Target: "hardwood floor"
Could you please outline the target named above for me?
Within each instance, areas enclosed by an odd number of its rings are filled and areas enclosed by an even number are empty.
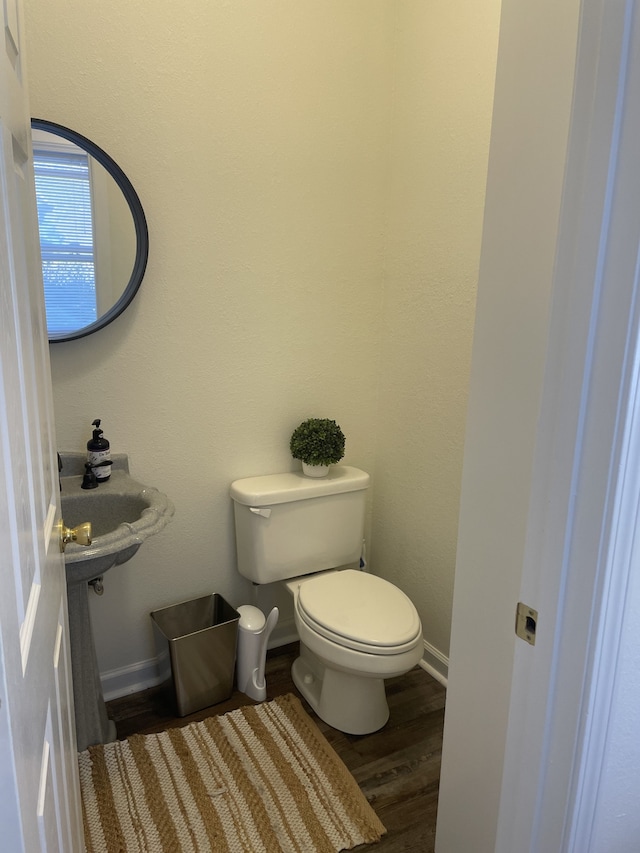
[[[387,833],[379,843],[357,848],[382,853],[433,853],[441,753],[445,697],[445,689],[422,669],[417,667],[406,675],[387,681],[387,694],[391,713],[389,723],[380,731],[366,736],[353,736],[336,731],[319,719],[303,700],[303,705],[352,774],[387,829]],[[135,733],[146,734],[204,719],[209,716],[219,715],[254,702],[243,694],[235,691],[229,700],[186,717],[175,717],[161,691],[152,689],[111,701],[107,706],[109,714],[116,724],[118,737],[123,739]],[[268,701],[289,691],[298,695],[291,679],[290,670],[297,653],[297,643],[269,652],[266,669]]]

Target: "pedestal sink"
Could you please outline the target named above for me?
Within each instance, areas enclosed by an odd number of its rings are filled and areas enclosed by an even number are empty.
[[[115,725],[108,719],[102,691],[88,604],[88,582],[102,576],[112,567],[130,560],[145,540],[164,528],[174,513],[173,505],[166,495],[135,480],[129,474],[127,454],[113,454],[110,479],[91,490],[81,489],[86,456],[80,453],[61,453],[61,497],[63,522],[69,528],[88,521],[92,523],[92,545],[84,547],[70,542],[65,551],[71,653],[78,748],[80,752],[92,744],[108,742],[115,739]]]

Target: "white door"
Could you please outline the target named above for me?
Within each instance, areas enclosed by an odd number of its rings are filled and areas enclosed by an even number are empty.
[[[0,820],[2,849],[14,853],[44,851],[72,853],[83,849],[71,681],[64,565],[58,542],[60,510],[51,385],[40,266],[30,136],[30,120],[22,44],[24,25],[20,0],[4,0],[0,77],[0,410],[0,525],[2,542],[0,580]]]
[[[621,843],[604,843],[591,830],[593,814],[604,808],[600,780],[616,700],[612,689],[620,662],[620,634],[629,577],[637,573],[632,548],[639,518],[638,439],[630,425],[637,421],[640,325],[640,172],[637,165],[640,130],[640,17],[638,0],[537,0],[503,0],[499,55],[468,420],[436,853],[577,853],[639,850],[637,829]],[[538,611],[535,646],[515,637],[515,610],[518,599]],[[623,728],[627,753],[632,754],[639,737],[628,715]],[[624,781],[629,799],[638,803],[640,777]],[[618,822],[626,809],[618,807],[605,816]],[[629,657],[638,671],[638,652]]]

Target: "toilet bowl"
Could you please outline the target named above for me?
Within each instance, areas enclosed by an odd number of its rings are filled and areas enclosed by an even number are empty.
[[[294,617],[300,640],[300,655],[291,667],[294,684],[318,715],[331,726],[349,734],[366,734],[380,729],[390,718],[383,679],[403,675],[420,661],[423,651],[421,623],[414,606],[404,593],[383,578],[352,569],[346,569],[293,579],[286,584],[294,596]]]

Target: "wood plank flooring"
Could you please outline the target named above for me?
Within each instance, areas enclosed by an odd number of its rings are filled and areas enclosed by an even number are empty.
[[[361,846],[358,850],[387,853],[433,853],[441,753],[445,697],[445,689],[422,669],[417,667],[406,675],[386,681],[391,716],[388,724],[380,731],[366,736],[352,736],[334,730],[317,717],[303,700],[303,705],[352,774],[387,829],[387,833],[379,843]],[[209,716],[218,715],[255,702],[237,691],[226,701],[186,717],[175,717],[162,692],[153,689],[111,701],[107,705],[109,715],[116,723],[118,738],[123,739],[135,733],[146,734],[204,719]],[[297,654],[297,643],[269,652],[266,669],[268,701],[289,691],[298,695],[290,676],[291,665]]]

